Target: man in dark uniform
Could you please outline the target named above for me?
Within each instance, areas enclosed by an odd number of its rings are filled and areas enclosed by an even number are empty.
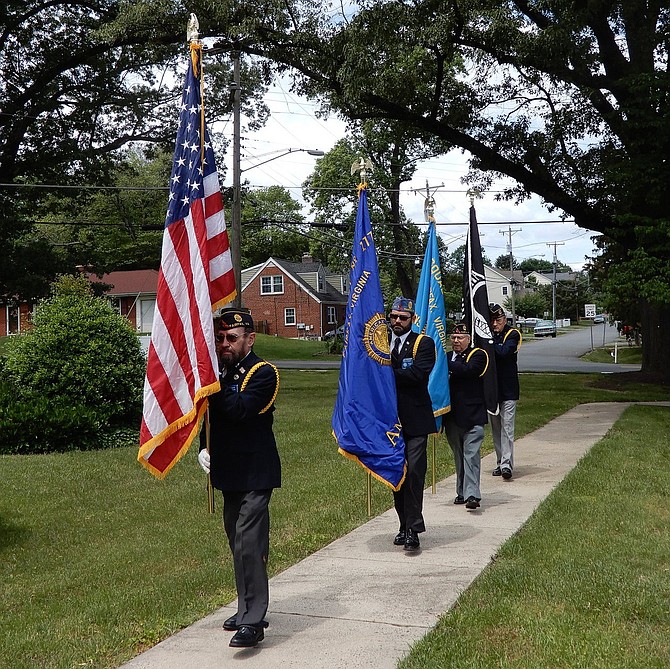
[[[231,308],[222,310],[215,318],[216,351],[221,371],[221,391],[209,397],[210,441],[209,454],[205,448],[204,429],[201,433],[200,465],[211,477],[213,486],[222,491],[224,503],[223,517],[225,530],[233,557],[238,603],[237,613],[223,623],[224,630],[236,631],[229,644],[234,647],[252,647],[264,638],[265,618],[269,601],[269,591],[266,565],[269,551],[269,503],[273,489],[281,486],[281,466],[272,427],[275,400],[279,386],[279,372],[274,366],[259,358],[252,350],[255,338],[252,316],[243,310]]]
[[[498,389],[499,413],[491,416],[492,436],[497,458],[497,467],[492,471],[493,476],[501,476],[507,480],[511,479],[514,465],[514,438],[516,405],[519,398],[519,386],[517,356],[522,337],[520,331],[509,326],[504,310],[499,304],[489,304],[491,326],[496,363]]]
[[[480,506],[481,497],[480,486],[481,457],[480,450],[484,435],[484,426],[487,422],[487,413],[484,396],[483,379],[489,364],[489,358],[485,350],[471,347],[471,338],[467,323],[455,323],[451,336],[452,352],[448,358],[451,409],[443,418],[445,432],[453,453],[457,478],[455,504],[464,504],[469,509],[475,509]]]
[[[393,541],[394,545],[401,545],[408,551],[417,550],[420,546],[418,534],[425,531],[425,526],[422,511],[427,465],[427,435],[437,431],[427,384],[436,359],[435,343],[429,336],[415,333],[411,330],[414,307],[413,300],[398,296],[394,301],[389,316],[391,330],[390,341],[391,359],[396,385],[398,413],[406,449],[406,477],[399,491],[394,492],[394,504],[399,518],[400,528]]]

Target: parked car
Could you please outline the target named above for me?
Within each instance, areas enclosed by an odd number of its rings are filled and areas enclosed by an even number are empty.
[[[323,340],[329,340],[337,336],[338,337],[342,338],[344,334],[344,325],[341,325],[336,329],[328,331],[323,335]]]
[[[594,315],[593,322],[595,324],[600,323],[604,323],[606,320],[606,315],[604,314],[600,314],[595,316]]]
[[[556,325],[554,321],[548,320],[541,320],[534,326],[534,337],[543,337],[550,336],[556,338]]]

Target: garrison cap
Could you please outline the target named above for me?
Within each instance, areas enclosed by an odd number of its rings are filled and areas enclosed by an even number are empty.
[[[452,334],[470,334],[467,323],[461,321],[455,323],[452,328]]]
[[[391,309],[395,310],[408,312],[413,314],[415,310],[414,300],[400,296],[399,296],[394,299]]]
[[[492,320],[494,320],[505,316],[506,315],[502,307],[498,304],[494,303],[490,303],[489,306],[490,316]]]
[[[253,320],[249,312],[243,309],[233,307],[222,309],[214,313],[214,318],[218,325],[218,330],[226,330],[238,327],[254,328]]]

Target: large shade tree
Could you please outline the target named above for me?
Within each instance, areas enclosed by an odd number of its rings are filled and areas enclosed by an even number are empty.
[[[158,147],[172,155],[181,93],[187,60],[186,29],[187,9],[169,0],[130,2],[123,0],[71,0],[67,2],[34,0],[5,0],[0,7],[0,258],[0,293],[28,298],[39,296],[57,271],[64,271],[63,254],[35,224],[37,213],[45,213],[55,185],[68,187],[74,202],[70,207],[64,201],[66,191],[59,190],[59,219],[81,211],[82,201],[91,193],[82,187],[90,184],[98,187],[114,184],[127,158],[125,149],[132,144]],[[207,117],[210,124],[228,117],[231,107],[231,61],[228,53],[207,56]],[[241,92],[242,108],[251,128],[267,118],[267,108],[258,100],[268,73],[248,59],[241,64],[245,86]],[[72,246],[72,262],[87,263],[88,250],[79,258]]]
[[[499,174],[517,181],[503,196],[522,199],[535,192],[551,207],[559,208],[581,227],[598,231],[625,253],[617,264],[620,288],[639,295],[644,343],[643,370],[670,373],[670,329],[663,320],[670,304],[670,212],[666,192],[670,177],[670,76],[668,72],[668,34],[670,11],[661,1],[546,0],[542,2],[485,0],[430,0],[414,2],[364,2],[338,18],[324,5],[289,0],[264,3],[264,11],[246,14],[242,5],[233,18],[241,27],[236,46],[294,68],[298,90],[310,95],[327,95],[330,107],[356,118],[396,119],[470,152],[472,172],[469,180],[485,188]],[[231,42],[224,37],[219,44],[228,48]]]

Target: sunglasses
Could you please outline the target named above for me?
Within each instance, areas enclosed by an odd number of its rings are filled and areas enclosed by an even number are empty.
[[[390,314],[389,317],[390,320],[399,320],[403,322],[404,322],[408,321],[411,317],[411,316],[395,314]]]
[[[225,333],[227,334],[217,334],[215,338],[217,342],[222,342],[226,341],[229,343],[234,343],[240,338],[245,336],[245,334]]]

